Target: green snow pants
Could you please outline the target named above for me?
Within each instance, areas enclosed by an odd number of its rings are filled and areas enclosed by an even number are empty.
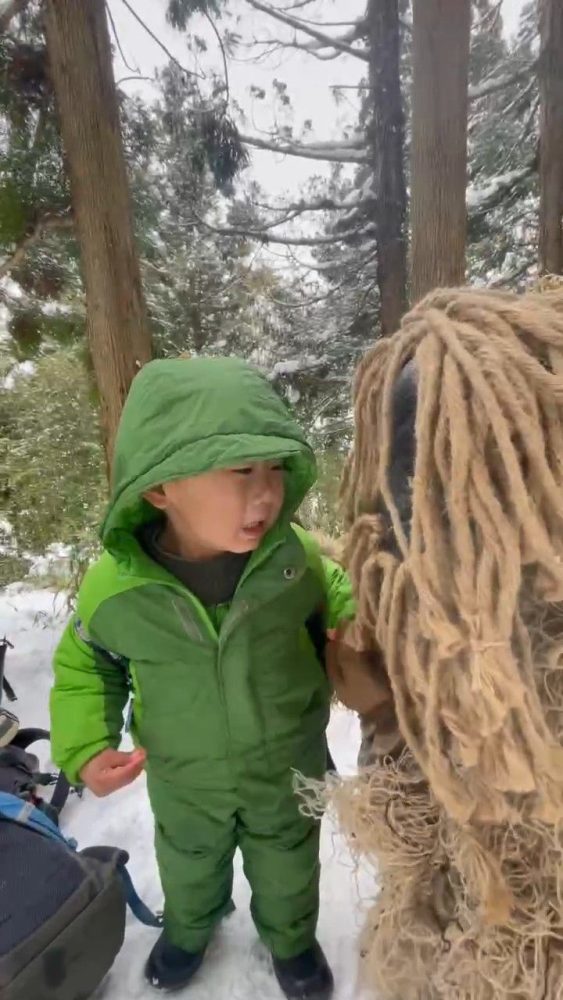
[[[259,935],[273,955],[280,958],[293,957],[311,946],[315,938],[319,904],[319,823],[300,814],[289,768],[283,778],[270,781],[245,778],[245,796],[220,788],[185,788],[149,779],[149,792],[156,822],[156,850],[165,900],[164,923],[167,936],[172,943],[189,951],[200,951],[207,945],[216,924],[230,909],[233,877],[233,857],[237,846],[241,849],[245,873],[252,891],[251,911]]]

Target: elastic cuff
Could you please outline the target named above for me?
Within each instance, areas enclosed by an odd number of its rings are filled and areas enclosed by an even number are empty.
[[[313,947],[316,942],[316,935],[313,931],[313,933],[298,939],[293,940],[289,942],[281,940],[276,940],[268,942],[264,941],[274,958],[282,960],[292,959],[302,954]]]
[[[172,944],[188,952],[197,954],[205,950],[209,943],[218,923],[235,911],[235,904],[230,898],[213,917],[212,924],[202,929],[188,928],[167,915],[165,905],[164,922],[164,930],[166,939]]]
[[[76,785],[80,783],[80,774],[84,766],[98,754],[107,749],[115,749],[117,746],[108,740],[90,745],[75,754],[60,767],[71,785]]]

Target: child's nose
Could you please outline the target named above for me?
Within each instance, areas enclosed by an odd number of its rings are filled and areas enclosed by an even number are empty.
[[[257,502],[271,502],[274,496],[276,486],[275,475],[268,472],[260,475],[257,480],[255,498]]]

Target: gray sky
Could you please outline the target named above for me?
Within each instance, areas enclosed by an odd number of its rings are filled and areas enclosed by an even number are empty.
[[[345,90],[342,102],[337,107],[332,96],[331,85],[352,85],[360,79],[366,65],[347,55],[333,61],[322,62],[297,51],[285,52],[260,64],[245,60],[244,50],[238,50],[239,61],[230,63],[230,84],[232,96],[239,102],[248,118],[246,128],[248,132],[268,131],[276,119],[280,123],[294,121],[296,135],[307,118],[313,121],[312,139],[333,139],[342,135],[343,126],[354,119],[355,93],[353,89]],[[281,198],[286,190],[293,192],[313,174],[326,171],[324,165],[254,150],[247,177],[254,176],[273,199]],[[151,75],[156,68],[166,63],[167,57],[134,19],[121,0],[109,0],[122,47],[129,63],[139,67],[143,74]],[[192,69],[196,68],[192,54],[188,53],[184,36],[170,27],[165,20],[166,0],[128,0],[145,22],[183,64]],[[221,31],[226,27],[239,33],[245,40],[270,38],[277,33],[270,18],[255,11],[242,0],[233,0],[227,6],[231,15],[217,23]],[[309,10],[322,12],[322,21],[349,21],[360,16],[365,8],[365,0],[318,0]],[[209,47],[200,68],[221,66],[218,44],[205,21],[195,18],[191,30],[205,37]],[[511,35],[516,29],[524,0],[503,0],[502,10],[506,34]],[[272,87],[275,77],[286,82],[292,103],[292,115],[284,118],[284,110],[272,97]],[[133,92],[138,91],[150,96],[151,84],[132,82],[122,85]],[[250,88],[253,84],[266,90],[267,100],[261,101],[251,98]],[[116,55],[116,79],[131,73]],[[287,29],[280,25],[280,35],[287,37]]]

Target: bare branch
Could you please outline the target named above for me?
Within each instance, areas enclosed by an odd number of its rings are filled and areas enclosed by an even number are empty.
[[[320,61],[331,61],[341,57],[342,53],[338,50],[334,50],[330,52],[323,51],[323,49],[314,47],[310,44],[300,43],[296,39],[288,40],[284,40],[276,38],[270,38],[268,39],[254,39],[251,43],[246,43],[245,47],[250,48],[257,45],[268,46],[267,56],[272,55],[280,49],[287,49],[289,48],[304,51],[313,56]]]
[[[204,76],[194,71],[189,70],[180,63],[177,59],[152,30],[138,14],[127,0],[122,0],[122,2],[129,12],[145,31],[175,65],[186,75],[200,79],[204,79]]]
[[[352,231],[340,233],[336,235],[328,235],[313,237],[292,237],[284,235],[272,235],[264,230],[254,230],[241,227],[215,226],[193,212],[195,220],[206,229],[219,235],[241,239],[252,239],[267,244],[271,243],[289,246],[307,246],[312,247],[337,244],[348,239],[356,238],[361,234],[357,229]]]
[[[323,32],[303,21],[257,0],[246,0],[252,7],[295,29],[308,35],[320,44],[321,48],[331,48],[348,54],[367,62],[370,58],[367,50],[356,48],[347,41]]]
[[[484,12],[475,22],[472,27],[472,30],[477,31],[481,31],[488,27],[490,31],[495,28],[501,15],[501,11],[504,0],[497,0],[497,2],[493,8],[484,11]]]
[[[138,74],[130,75],[121,78],[116,81],[116,87],[120,86],[124,83],[134,81],[145,81],[155,83],[157,79],[153,76],[150,76]]]
[[[28,4],[29,0],[8,0],[0,6],[0,33],[6,33],[13,18],[23,11]]]
[[[211,27],[217,39],[221,52],[223,63],[225,83],[225,110],[230,102],[230,87],[228,66],[226,52],[223,40],[215,23],[207,11],[204,11],[204,15]]]
[[[357,141],[300,143],[280,140],[264,140],[259,137],[241,134],[240,138],[243,143],[261,149],[276,153],[309,159],[336,162],[362,163],[367,161],[367,154],[363,142]]]
[[[302,261],[289,246],[287,253],[278,253],[272,249],[271,244],[268,248],[268,252],[279,260],[287,261],[288,257],[291,262],[289,265],[277,264],[276,267],[281,270],[288,270],[293,273],[294,267],[299,267],[303,272],[305,276],[313,272],[325,278],[327,272],[334,272],[336,265],[340,269],[350,266],[355,266],[360,272],[365,265],[375,259],[376,251],[373,239],[362,247],[356,248],[353,254],[339,253],[337,265],[334,259],[326,261]]]
[[[496,77],[492,77],[478,84],[468,88],[468,94],[469,100],[476,100],[491,95],[509,87],[513,84],[518,82],[522,79],[528,79],[534,71],[535,63],[532,62],[512,73],[502,74]]]
[[[356,198],[350,198],[349,200],[337,201],[329,197],[324,197],[308,202],[303,199],[285,206],[284,212],[293,214],[296,216],[307,212],[326,211],[345,211],[371,205],[374,199],[364,198],[359,196]],[[257,207],[268,212],[277,212],[281,211],[281,206],[276,206],[263,203],[256,203]]]
[[[313,0],[296,0],[296,2],[290,4],[282,8],[281,9],[285,12],[292,10],[301,9],[309,5],[315,1]]]
[[[330,22],[324,22],[300,17],[296,19],[302,24],[307,25],[312,25],[317,28],[323,29],[329,27],[351,27],[355,28],[355,37],[357,38],[362,37],[365,29],[366,19],[362,18],[354,20],[346,20]]]
[[[339,36],[326,36],[331,38],[330,43],[319,41],[311,43],[311,50],[315,49],[331,47],[336,47],[341,43],[349,45],[363,36],[358,22],[350,30]],[[359,49],[354,49],[354,54],[358,55],[365,50]],[[306,21],[300,22],[304,28],[310,23]]]
[[[12,255],[0,264],[0,279],[4,278],[7,274],[21,263],[32,246],[36,245],[46,234],[55,230],[68,230],[73,228],[73,219],[71,211],[68,210],[62,213],[47,213],[39,218],[32,230],[25,235]]]
[[[304,200],[287,205],[281,214],[276,218],[267,222],[260,222],[260,233],[268,231],[299,218],[304,214],[311,212],[328,211],[348,211],[359,207],[371,205],[370,201],[362,198],[352,199],[348,202],[336,202],[330,198],[323,198],[316,201],[306,202]],[[280,207],[260,203],[256,203],[256,207],[268,212],[282,212]]]
[[[127,70],[133,74],[140,74],[140,67],[130,65],[126,57],[119,37],[115,20],[108,2],[106,2],[105,5],[107,17],[108,17],[114,38],[123,63]]]

